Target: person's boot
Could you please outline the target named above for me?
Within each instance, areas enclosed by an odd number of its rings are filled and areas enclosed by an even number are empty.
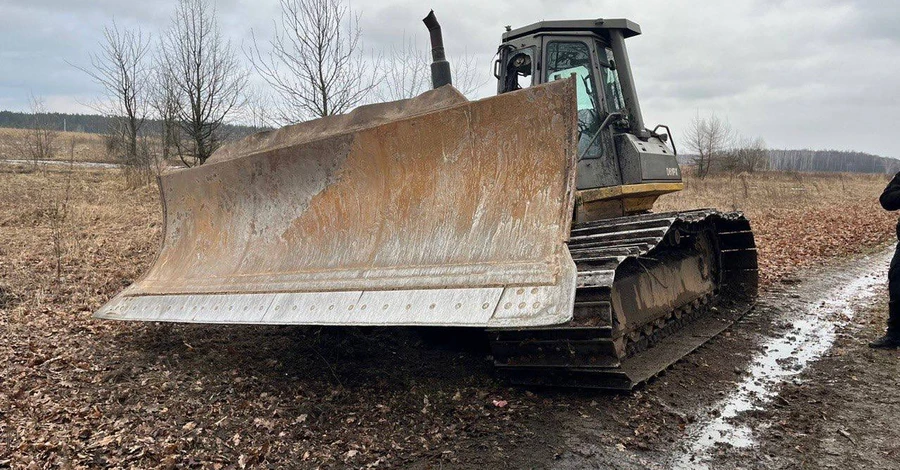
[[[900,348],[900,302],[896,301],[889,302],[889,310],[888,327],[885,335],[869,344],[870,348],[883,349],[891,349]]]
[[[880,349],[895,349],[900,348],[900,336],[892,335],[889,333],[869,343],[869,348]]]

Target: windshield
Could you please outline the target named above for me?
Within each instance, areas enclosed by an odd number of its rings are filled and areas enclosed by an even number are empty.
[[[578,110],[595,110],[594,90],[592,85],[590,53],[587,44],[580,42],[553,42],[548,45],[547,54],[547,82],[565,78],[575,74],[576,78],[578,101]]]
[[[593,88],[590,84],[590,72],[588,68],[584,66],[580,66],[562,70],[551,74],[549,80],[552,81],[566,78],[572,75],[576,75],[577,87],[577,110],[593,110],[595,106],[593,100]]]
[[[601,155],[606,139],[597,136],[598,130],[601,123],[599,117],[599,108],[592,73],[592,66],[589,46],[583,42],[550,42],[547,47],[547,82],[567,78],[574,75],[576,80],[579,138],[578,156],[582,158],[597,158]]]

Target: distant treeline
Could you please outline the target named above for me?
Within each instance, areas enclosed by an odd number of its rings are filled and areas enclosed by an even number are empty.
[[[54,130],[103,134],[107,133],[115,123],[115,118],[99,115],[85,114],[52,113],[38,114],[39,120]],[[35,119],[33,115],[29,113],[6,111],[0,111],[0,128],[30,128]],[[251,134],[268,129],[245,126],[227,124],[223,126],[224,133],[228,139],[239,139]],[[146,133],[158,134],[162,128],[162,122],[157,120],[147,120],[144,129]]]
[[[883,173],[892,174],[900,171],[900,160],[861,152],[830,150],[811,150],[807,149],[795,150],[775,150],[769,149],[767,161],[763,166],[764,169],[784,171],[815,172]],[[679,164],[690,165],[694,163],[695,156],[690,154],[679,154],[678,158]]]
[[[829,150],[807,150],[769,150],[768,168],[775,170],[812,172],[840,172],[863,173],[887,173],[891,174],[900,171],[900,160],[861,152]]]

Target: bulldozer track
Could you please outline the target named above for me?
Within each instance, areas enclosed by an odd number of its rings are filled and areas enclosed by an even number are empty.
[[[639,215],[573,225],[569,248],[578,269],[578,280],[573,321],[560,326],[532,329],[497,329],[490,332],[494,361],[499,374],[516,384],[566,386],[623,390],[629,390],[647,381],[720,332],[751,307],[756,294],[757,264],[755,244],[748,220],[741,213],[722,213],[714,210],[702,209],[693,211]],[[635,317],[635,312],[617,312],[612,293],[617,274],[627,259],[641,267],[676,247],[686,245],[686,240],[704,233],[712,240],[715,278],[714,288],[678,305],[669,305],[666,311],[640,324],[622,325],[617,319]],[[654,276],[652,269],[645,269],[642,275]]]

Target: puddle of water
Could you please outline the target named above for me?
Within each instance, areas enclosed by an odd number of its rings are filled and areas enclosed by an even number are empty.
[[[870,265],[878,269],[878,275],[863,275],[829,292],[799,315],[790,315],[782,319],[792,323],[793,328],[782,336],[770,339],[763,344],[763,352],[755,357],[746,377],[733,392],[715,407],[720,413],[716,418],[700,423],[688,432],[689,449],[675,460],[672,467],[678,469],[706,469],[710,451],[719,443],[744,448],[754,445],[753,432],[749,427],[733,422],[738,413],[756,409],[769,402],[777,395],[777,386],[803,370],[811,362],[817,359],[830,349],[835,339],[837,327],[852,318],[854,305],[872,298],[886,281],[884,272],[892,253],[875,256]]]

